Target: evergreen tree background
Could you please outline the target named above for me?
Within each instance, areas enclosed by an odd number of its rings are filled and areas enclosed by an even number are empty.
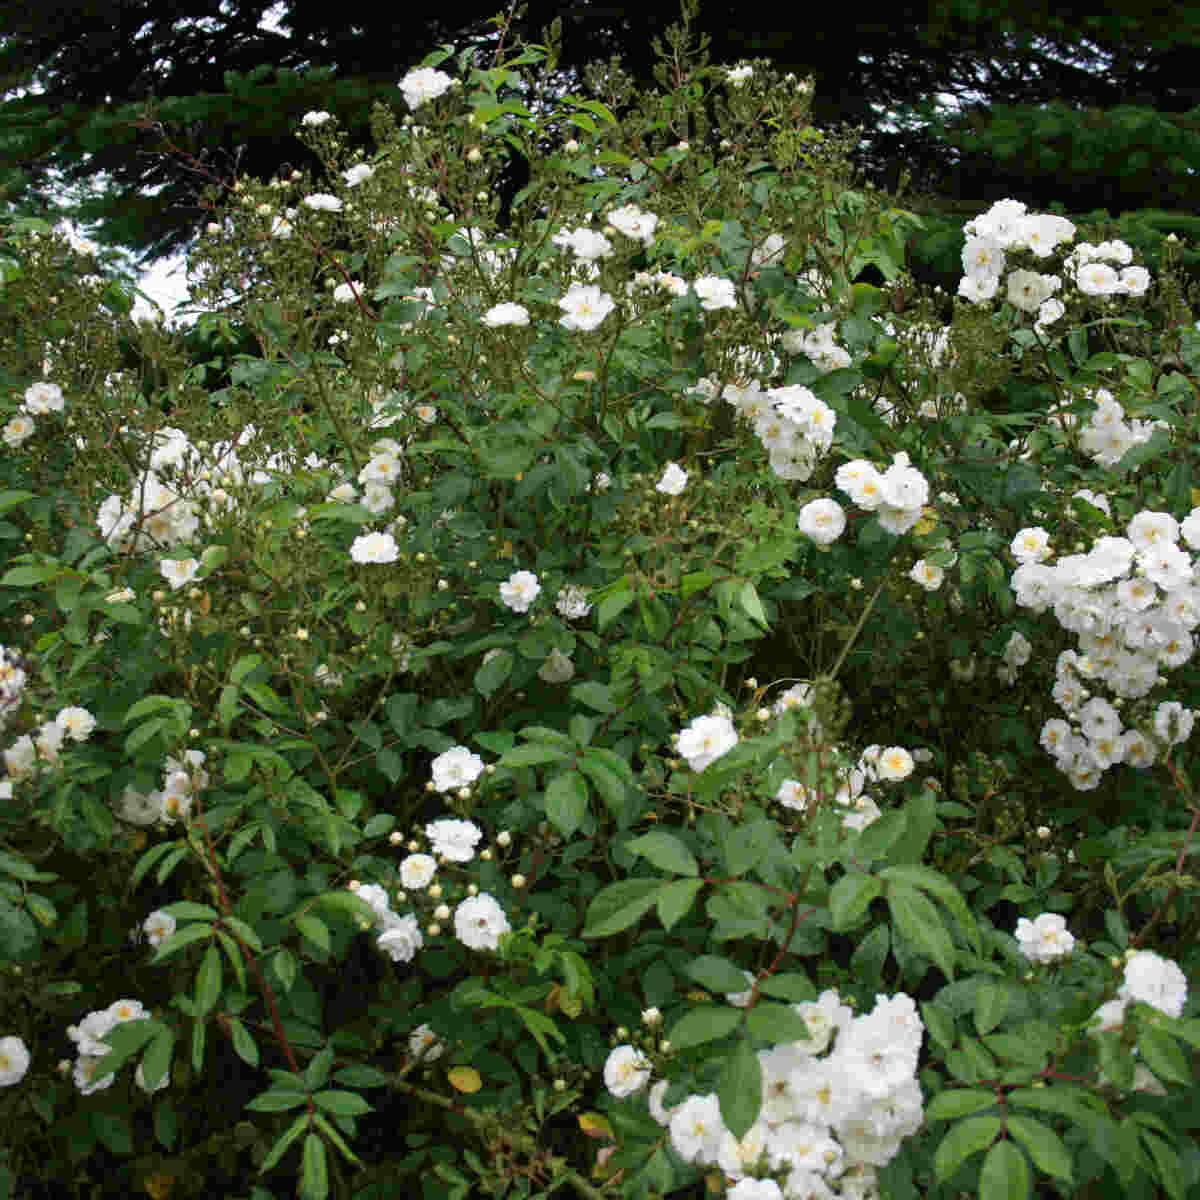
[[[907,175],[920,183],[907,202],[930,220],[911,247],[914,265],[931,277],[955,277],[962,221],[1006,195],[1033,207],[1114,218],[1114,229],[1156,260],[1158,242],[1171,231],[1200,244],[1200,5],[1073,2],[1015,7],[989,0],[954,0],[936,5],[899,4],[877,15],[827,6],[807,9],[788,26],[725,0],[705,0],[698,17],[715,63],[758,57],[817,80],[813,117],[818,125],[861,124],[860,164],[870,179],[892,189]],[[302,113],[319,107],[335,113],[355,144],[367,145],[369,112],[378,99],[404,110],[396,81],[436,43],[485,46],[494,35],[493,12],[467,0],[383,7],[359,0],[333,5],[287,0],[271,9],[263,0],[59,0],[37,5],[3,0],[0,11],[0,83],[11,93],[0,105],[0,196],[24,213],[49,211],[49,196],[107,177],[108,188],[76,203],[75,217],[94,226],[97,238],[152,259],[184,246],[209,216],[198,201],[206,185],[237,171],[266,179],[293,166],[315,165],[293,134]],[[537,42],[553,18],[562,17],[561,86],[581,90],[583,64],[617,54],[640,85],[652,85],[652,36],[679,18],[678,0],[648,0],[634,9],[581,0],[564,9],[550,0],[532,0],[514,20],[514,31]],[[164,131],[183,154],[163,154]]]

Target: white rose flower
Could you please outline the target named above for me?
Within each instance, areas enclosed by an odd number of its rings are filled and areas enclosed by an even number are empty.
[[[409,914],[399,919],[377,938],[377,944],[381,950],[388,954],[393,962],[410,962],[423,944],[423,937],[416,915]]]
[[[897,781],[907,778],[912,772],[914,768],[914,761],[912,756],[905,748],[894,746],[884,750],[879,756],[876,766],[878,778],[882,780]]]
[[[3,428],[2,434],[5,444],[12,448],[16,448],[31,437],[36,432],[36,425],[32,418],[26,415],[18,413],[11,418]]]
[[[335,196],[323,193],[315,193],[304,198],[303,202],[307,207],[319,211],[337,212],[342,210],[343,202]]]
[[[592,606],[587,602],[585,590],[572,584],[558,591],[556,609],[566,620],[578,620],[588,615]]]
[[[353,561],[363,564],[371,563],[382,564],[394,562],[398,558],[399,548],[394,537],[389,533],[374,532],[356,537],[350,548],[350,555]]]
[[[156,948],[168,937],[176,931],[177,923],[175,918],[161,910],[156,910],[149,915],[143,923],[142,928],[148,942],[152,947]]]
[[[567,293],[557,304],[565,312],[559,323],[568,330],[585,332],[596,329],[616,307],[613,298],[596,285],[571,284]]]
[[[160,560],[160,572],[170,585],[173,590],[177,590],[195,578],[200,566],[199,559],[189,558],[170,560]]]
[[[1043,913],[1032,921],[1025,918],[1019,919],[1016,930],[1016,936],[1022,953],[1034,963],[1050,963],[1071,953],[1075,940],[1066,928],[1065,918],[1059,914]]]
[[[373,176],[375,172],[375,168],[369,164],[361,163],[353,166],[342,173],[348,187],[354,187]]]
[[[1173,1018],[1180,1018],[1187,996],[1187,978],[1177,964],[1150,951],[1137,951],[1126,962],[1123,985],[1119,992],[1120,996],[1145,1003]]]
[[[671,496],[677,496],[682,493],[687,483],[688,473],[673,462],[668,462],[661,478],[656,487],[656,491]]]
[[[416,109],[428,101],[436,99],[446,93],[454,84],[452,77],[438,70],[427,68],[413,69],[403,77],[399,85],[404,94],[405,101],[411,109]]]
[[[474,856],[474,847],[482,838],[482,831],[473,823],[469,821],[446,818],[426,824],[425,832],[430,841],[433,853],[454,862],[469,862]]]
[[[521,613],[527,612],[541,590],[536,575],[528,571],[517,571],[507,581],[499,585],[500,596],[503,603],[514,612]]]
[[[25,391],[21,408],[29,415],[43,415],[64,410],[65,401],[62,389],[56,384],[45,382],[38,382],[33,384]]]
[[[500,935],[512,929],[500,904],[489,893],[480,893],[462,901],[456,909],[454,919],[456,936],[465,945],[472,949],[483,950],[494,950],[498,948]]]
[[[331,120],[331,114],[325,111],[311,111],[304,114],[301,122],[304,127],[318,127]]]
[[[402,886],[408,890],[422,890],[430,884],[436,872],[437,866],[436,860],[428,854],[417,853],[408,856],[400,863],[400,876]]]
[[[437,791],[444,793],[458,790],[473,783],[484,771],[484,761],[465,746],[456,746],[436,757],[431,765],[434,786]]]
[[[678,750],[693,771],[700,772],[735,746],[739,739],[730,719],[722,715],[711,715],[695,718],[678,736]]]
[[[819,498],[811,501],[802,508],[797,519],[797,525],[800,531],[821,546],[831,545],[842,533],[847,525],[844,511],[837,502],[829,498]]]
[[[75,706],[62,709],[55,718],[56,723],[66,736],[77,742],[84,742],[94,730],[96,726],[96,719],[88,710]]]
[[[713,311],[736,308],[737,302],[735,285],[731,280],[716,276],[703,276],[694,281],[692,286],[705,311]]]
[[[484,324],[493,328],[512,325],[521,326],[528,326],[530,321],[529,312],[525,307],[517,303],[505,302],[489,308],[482,318]]]
[[[611,1094],[619,1100],[631,1095],[639,1090],[648,1082],[651,1072],[651,1065],[635,1047],[625,1043],[614,1048],[607,1058],[603,1072],[605,1084]]]
[[[19,1082],[27,1073],[31,1060],[29,1052],[22,1039],[16,1036],[7,1036],[0,1039],[0,1087],[12,1086]]]
[[[409,1052],[415,1058],[420,1058],[426,1062],[431,1062],[441,1057],[445,1051],[445,1045],[428,1024],[422,1024],[412,1031],[409,1037]]]

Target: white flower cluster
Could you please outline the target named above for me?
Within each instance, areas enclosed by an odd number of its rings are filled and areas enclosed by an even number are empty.
[[[901,782],[913,773],[917,758],[926,760],[931,756],[928,750],[909,751],[901,746],[885,747],[874,744],[864,749],[854,766],[839,768],[837,775],[838,786],[833,802],[846,811],[842,819],[842,828],[860,832],[880,818],[882,811],[873,797],[864,791],[867,784]],[[796,779],[785,779],[776,794],[776,800],[785,807],[801,812],[807,811],[813,798],[808,787]],[[808,685],[798,685],[788,690],[776,705],[776,712],[807,703]]]
[[[839,467],[835,475],[835,483],[858,507],[877,514],[880,524],[887,532],[898,535],[908,532],[921,518],[923,510],[929,498],[929,484],[919,470],[912,466],[906,452],[899,452],[893,456],[893,463],[882,472],[867,460],[854,460]]]
[[[292,453],[272,451],[258,467],[243,465],[237,452],[257,438],[257,428],[248,424],[235,441],[215,444],[203,453],[182,430],[168,426],[150,436],[148,470],[132,488],[128,502],[115,494],[108,496],[99,508],[96,521],[103,539],[116,548],[141,550],[168,547],[191,540],[204,520],[234,508],[237,501],[228,489],[270,483],[275,476],[290,477],[298,466]],[[163,472],[177,473],[170,484],[160,476]],[[311,458],[304,465],[317,465]]]
[[[1172,1018],[1180,1019],[1187,997],[1187,977],[1176,962],[1149,951],[1127,951],[1122,983],[1115,998],[1100,1007],[1094,1016],[1100,1022],[1091,1032],[1098,1032],[1120,1028],[1123,1023],[1126,1009],[1131,1001],[1144,1003]]]
[[[208,786],[210,779],[203,767],[206,756],[201,750],[188,749],[180,760],[168,755],[164,763],[162,788],[143,794],[130,785],[125,788],[116,809],[116,815],[130,824],[146,826],[159,822],[171,824],[189,815],[196,794]]]
[[[1021,952],[1033,963],[1048,964],[1070,955],[1076,942],[1073,936],[1067,929],[1065,918],[1058,914],[1042,913],[1033,920],[1019,918],[1015,933]]]
[[[79,743],[87,740],[96,727],[95,717],[85,708],[70,706],[61,710],[53,720],[44,722],[32,736],[28,734],[21,735],[3,754],[7,775],[0,798],[12,798],[12,785],[30,778],[40,765],[51,769],[58,764],[60,752],[65,741],[69,740]],[[12,669],[12,665],[6,658],[0,666]]]
[[[1096,788],[1103,770],[1122,761],[1139,768],[1152,765],[1158,751],[1139,730],[1124,730],[1115,706],[1091,692],[1101,683],[1124,700],[1142,698],[1166,678],[1162,673],[1190,661],[1194,650],[1193,632],[1200,623],[1200,590],[1195,582],[1194,557],[1178,544],[1181,535],[1191,550],[1200,549],[1200,508],[1194,509],[1182,523],[1167,513],[1142,510],[1129,521],[1125,537],[1100,536],[1088,553],[1065,556],[1052,563],[1040,561],[1031,552],[1015,571],[1010,582],[1018,603],[1040,613],[1052,608],[1059,624],[1078,637],[1079,652],[1069,649],[1058,656],[1053,697],[1069,718],[1047,721],[1040,739],[1078,790]],[[1155,713],[1155,733],[1165,747],[1186,740],[1191,731],[1192,715],[1175,702],[1162,702]],[[1037,530],[1022,531],[1033,546]]]
[[[27,681],[27,677],[19,652],[0,645],[0,731],[2,731],[9,718],[21,705]]]
[[[64,412],[65,398],[59,385],[42,381],[30,385],[26,390],[17,414],[12,417],[0,433],[5,444],[11,448],[19,446],[36,432],[36,423],[32,417]]]
[[[67,1027],[67,1035],[76,1045],[78,1054],[73,1071],[73,1079],[81,1094],[88,1095],[111,1086],[115,1081],[115,1073],[96,1076],[96,1067],[111,1049],[104,1040],[112,1029],[125,1022],[148,1018],[150,1014],[138,1000],[120,999],[105,1009],[92,1011],[77,1025]],[[170,1081],[167,1074],[151,1088],[139,1063],[135,1076],[138,1086],[148,1093],[167,1087]]]
[[[1006,198],[964,225],[967,236],[962,255],[964,274],[957,293],[975,304],[984,304],[998,295],[1002,281],[1005,285],[1005,297],[1012,306],[1035,317],[1038,328],[1048,326],[1062,317],[1066,307],[1054,296],[1063,286],[1062,277],[1020,267],[1005,272],[1010,256],[1028,252],[1036,260],[1044,259],[1075,237],[1076,227],[1065,217],[1027,212],[1025,204]],[[1124,242],[1114,241],[1095,246],[1083,242],[1064,257],[1063,272],[1081,294],[1090,296],[1143,295],[1149,287],[1150,275],[1142,266],[1130,266],[1133,251]],[[1118,272],[1113,263],[1125,268]]]
[[[781,344],[786,352],[793,355],[805,355],[824,373],[851,366],[852,360],[850,354],[834,340],[837,334],[836,323],[830,322],[811,330],[796,328],[789,329],[782,335]]]
[[[382,930],[376,941],[377,946],[395,962],[409,963],[423,946],[424,940],[417,917],[412,914],[401,916],[392,910],[388,893],[382,886],[374,884],[360,885],[354,889],[355,895],[370,906]]]
[[[1096,407],[1088,422],[1080,432],[1079,445],[1099,465],[1109,468],[1119,468],[1122,458],[1131,447],[1148,442],[1156,429],[1169,429],[1169,424],[1161,420],[1126,419],[1125,409],[1106,388],[1086,393],[1089,399],[1095,399]]]
[[[721,394],[752,426],[768,454],[771,467],[777,476],[786,480],[805,481],[810,477],[818,461],[831,448],[837,413],[809,389],[798,384],[762,390],[755,381],[745,386],[729,384]]]
[[[725,1126],[716,1094],[690,1096],[669,1110],[662,1104],[668,1081],[653,1083],[648,1094],[649,1114],[668,1130],[673,1148],[686,1162],[717,1167],[733,1185],[730,1197],[781,1196],[789,1200],[834,1196],[832,1187],[847,1176],[868,1181],[897,1154],[904,1139],[916,1133],[923,1120],[923,1097],[916,1073],[924,1029],[912,997],[878,995],[871,1013],[855,1017],[832,988],[814,1002],[793,1006],[808,1024],[810,1038],[759,1051],[764,1095],[759,1118],[739,1141]],[[649,1082],[650,1072],[630,1046],[614,1049],[605,1067],[605,1079],[614,1095],[631,1095]],[[770,1182],[775,1191],[760,1188]]]

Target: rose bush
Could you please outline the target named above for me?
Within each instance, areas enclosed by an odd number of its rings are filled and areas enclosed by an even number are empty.
[[[0,1180],[113,1181],[123,1191],[338,1197],[681,1193],[701,1181],[734,1197],[1185,1194],[1200,1181],[1193,1132],[1197,911],[1189,871],[1200,811],[1190,780],[1197,600],[1194,471],[1200,331],[1171,274],[1151,279],[1123,245],[1007,200],[967,224],[963,284],[949,324],[903,278],[904,209],[853,184],[842,138],[806,124],[810,88],[759,63],[713,67],[690,41],[689,9],[662,49],[661,92],[634,97],[616,65],[590,72],[587,97],[532,90],[554,47],[504,46],[489,64],[442,48],[399,83],[409,119],[378,111],[376,156],[348,159],[333,116],[308,113],[297,132],[324,157],[326,177],[230,182],[194,261],[201,304],[232,304],[259,343],[210,394],[154,326],[133,327],[121,289],[94,281],[43,225],[12,225],[0,278],[13,377],[3,466],[0,697],[6,773],[0,831],[0,1107],[14,1132]],[[512,146],[535,166],[502,231],[492,181]],[[122,338],[166,371],[161,389],[119,373]],[[854,282],[871,265],[890,286]]]

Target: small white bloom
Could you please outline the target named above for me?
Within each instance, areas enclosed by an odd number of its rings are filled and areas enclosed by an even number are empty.
[[[436,757],[431,764],[433,783],[438,792],[444,793],[457,790],[474,782],[484,771],[484,761],[465,746],[456,746]]]
[[[462,901],[456,909],[454,919],[456,936],[465,945],[472,949],[483,950],[494,950],[498,948],[500,936],[512,929],[501,906],[490,894],[482,892]]]
[[[353,561],[363,564],[371,563],[382,564],[394,562],[399,554],[399,548],[393,535],[389,533],[374,532],[356,537],[350,548],[350,555]]]
[[[62,389],[56,384],[45,382],[38,382],[33,384],[25,391],[22,406],[23,411],[31,415],[44,415],[54,412],[62,412],[65,405]]]
[[[96,719],[88,710],[75,706],[62,709],[56,716],[55,721],[67,737],[76,742],[84,742],[94,730],[96,725]]]
[[[944,569],[923,559],[918,559],[909,573],[909,577],[923,588],[930,592],[938,590],[944,581]]]
[[[734,747],[739,739],[730,719],[722,715],[711,715],[695,718],[678,736],[678,751],[688,762],[689,768],[698,773]]]
[[[587,602],[585,590],[572,584],[558,591],[556,609],[566,620],[578,620],[588,615],[592,606]]]
[[[377,939],[377,945],[395,962],[410,962],[423,944],[423,936],[416,916],[411,913],[393,922]]]
[[[536,575],[528,571],[517,571],[507,581],[499,585],[500,596],[503,603],[514,612],[523,613],[527,612],[541,590]]]
[[[651,1072],[651,1065],[633,1045],[626,1044],[615,1047],[610,1053],[605,1063],[603,1074],[606,1087],[613,1096],[619,1099],[627,1097],[638,1091],[648,1082]]]
[[[454,84],[452,77],[438,70],[429,68],[419,68],[408,72],[400,82],[399,86],[410,109],[416,109],[428,101],[437,99],[448,91]]]
[[[1180,1018],[1187,996],[1187,978],[1175,962],[1150,951],[1137,951],[1126,962],[1123,985],[1119,992],[1120,996],[1145,1003],[1173,1018]]]
[[[1017,923],[1016,936],[1021,952],[1034,963],[1049,963],[1070,954],[1074,946],[1075,939],[1066,928],[1065,918],[1059,914],[1043,913],[1032,921],[1022,917]]]
[[[400,864],[401,885],[408,890],[422,890],[430,884],[436,872],[437,864],[435,859],[428,854],[416,853],[406,857]]]
[[[302,125],[306,127],[319,127],[331,119],[331,114],[325,111],[311,111],[304,114],[302,118]]]
[[[907,778],[912,772],[914,768],[914,761],[911,754],[905,748],[894,746],[884,750],[879,756],[876,766],[878,778],[882,780],[897,781]]]
[[[661,478],[656,487],[656,491],[667,495],[674,496],[681,494],[687,484],[688,473],[673,462],[668,462]]]
[[[149,915],[143,923],[142,928],[148,942],[152,947],[157,948],[168,937],[176,931],[177,923],[175,918],[161,910],[156,910]]]
[[[802,508],[797,519],[797,525],[800,531],[821,546],[829,545],[840,537],[846,526],[845,512],[837,502],[829,498],[821,498],[810,501]]]
[[[367,163],[359,163],[342,172],[344,178],[348,187],[354,187],[373,176],[376,169]]]
[[[12,448],[17,448],[36,432],[36,425],[32,418],[23,414],[15,414],[3,428],[2,434],[4,443]]]
[[[692,286],[705,311],[713,311],[736,308],[737,304],[735,285],[731,280],[716,276],[704,276],[694,281]]]
[[[413,1058],[420,1058],[424,1061],[431,1062],[441,1057],[445,1051],[445,1044],[441,1041],[428,1024],[422,1024],[412,1031],[409,1037],[409,1051]]]
[[[304,198],[303,202],[307,207],[319,211],[337,212],[342,210],[343,202],[333,195],[321,193],[315,193]]]
[[[0,1087],[12,1086],[19,1082],[27,1073],[31,1060],[29,1052],[22,1039],[16,1036],[7,1036],[0,1039]]]
[[[492,328],[511,325],[520,326],[528,326],[530,321],[529,311],[521,305],[510,302],[506,302],[491,307],[484,314],[482,319],[484,324]]]

